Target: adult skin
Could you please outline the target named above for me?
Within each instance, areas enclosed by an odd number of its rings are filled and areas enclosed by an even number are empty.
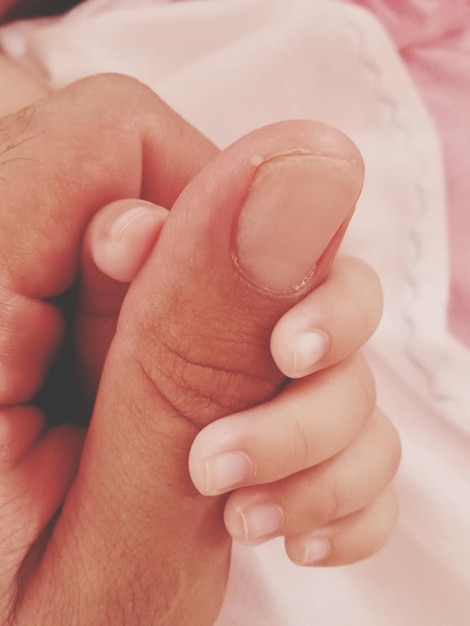
[[[143,185],[151,200],[170,207],[181,191],[201,167],[217,153],[214,147],[170,110],[154,94],[135,81],[119,77],[106,77],[89,81],[51,97],[48,101],[2,120],[1,132],[2,242],[2,354],[13,354],[13,361],[2,358],[2,386],[0,401],[3,406],[21,405],[17,422],[37,429],[37,410],[22,404],[29,401],[39,388],[64,327],[55,309],[42,301],[63,292],[75,279],[83,233],[95,208],[121,197],[139,197]],[[202,616],[195,612],[195,623],[209,623],[223,595],[224,576],[219,574],[211,582],[214,604],[207,602],[203,588],[191,598],[186,596],[185,584],[180,586],[181,559],[174,559],[174,541],[169,541],[166,519],[171,520],[172,502],[166,503],[163,521],[148,512],[160,510],[161,494],[156,486],[137,489],[143,470],[137,462],[127,485],[122,479],[124,459],[147,459],[155,468],[144,480],[146,487],[160,481],[157,459],[162,443],[143,454],[140,437],[134,440],[138,449],[131,452],[128,445],[130,434],[122,432],[125,450],[114,450],[122,470],[111,479],[121,495],[115,500],[110,491],[98,502],[94,493],[83,494],[94,482],[93,471],[85,469],[66,505],[39,564],[30,553],[18,573],[19,589],[3,590],[3,621],[15,620],[21,624],[96,623],[151,624],[176,609],[174,623],[186,623],[187,610],[195,611],[197,596],[203,597]],[[77,429],[62,427],[48,431],[28,454],[39,467],[34,484],[25,484],[24,495],[1,512],[10,518],[18,515],[23,528],[17,539],[11,538],[16,554],[24,550],[25,558],[43,520],[32,514],[29,520],[20,519],[25,499],[37,499],[44,516],[44,501],[50,502],[50,514],[61,502],[75,473],[84,435]],[[124,413],[139,433],[144,425],[130,395],[120,400],[121,408],[106,406],[106,414]],[[214,569],[226,571],[229,540],[223,531],[219,512],[218,533],[213,533],[215,542],[221,535],[226,546],[214,560]],[[89,462],[99,453],[102,471],[107,465],[99,437],[89,434]],[[180,449],[171,463],[179,467],[187,467],[188,446]],[[157,409],[153,406],[146,441],[156,436]],[[147,380],[134,390],[138,396],[149,393]],[[146,544],[150,533],[150,545],[159,544],[158,555],[151,555]],[[113,529],[135,538],[129,543],[114,535]],[[115,390],[102,396],[117,400]],[[50,478],[61,474],[61,485]],[[31,197],[37,209],[31,216]],[[197,518],[196,507],[191,506],[193,520]],[[147,602],[150,587],[157,590]],[[146,546],[142,555],[134,545]],[[171,437],[179,438],[177,425]],[[143,508],[139,503],[140,497],[148,502]],[[186,537],[195,546],[198,538]],[[194,491],[186,505],[195,501]],[[204,585],[205,576],[196,576]],[[161,178],[154,175],[156,166]]]
[[[2,88],[0,92],[0,117],[19,110],[28,105],[47,95],[47,91],[45,87],[37,81],[27,72],[17,64],[12,61],[0,53],[0,79]]]

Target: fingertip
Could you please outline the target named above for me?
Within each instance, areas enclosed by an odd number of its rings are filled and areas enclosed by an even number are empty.
[[[331,540],[327,536],[323,536],[319,533],[315,533],[315,534],[302,540],[301,542],[295,543],[293,545],[288,551],[288,555],[291,561],[297,565],[302,566],[314,566],[323,564],[331,554],[332,550]]]
[[[191,446],[188,458],[188,466],[190,477],[193,483],[194,487],[198,490],[201,495],[211,495],[207,478],[207,458],[214,455],[213,449],[215,441],[212,433],[211,424],[197,434]]]
[[[89,238],[90,254],[97,268],[107,276],[120,282],[131,282],[134,278],[147,258],[156,242],[169,212],[162,207],[142,200],[120,200],[105,207],[96,215],[90,225]]]
[[[219,495],[252,481],[256,473],[256,463],[244,450],[242,434],[245,430],[246,420],[242,414],[238,414],[220,419],[209,425],[199,432],[192,444],[189,455],[188,464],[190,476],[196,489],[203,495]]]
[[[334,262],[326,280],[285,313],[278,321],[271,334],[271,354],[279,369],[290,378],[299,378],[338,363],[360,349],[370,338],[379,324],[383,308],[383,296],[380,281],[376,273],[369,265],[357,258],[347,255],[340,255]]]
[[[107,205],[98,212],[91,222],[85,235],[81,263],[80,297],[77,335],[83,385],[90,397],[94,396],[108,349],[115,331],[122,304],[130,283],[136,276],[146,261],[157,241],[168,213],[166,209],[143,200],[123,199]]]
[[[285,541],[286,553],[293,563],[303,566],[340,566],[347,565],[364,560],[373,556],[385,546],[393,533],[399,514],[398,498],[392,488],[388,488],[369,506],[349,516],[336,520],[325,526],[317,529],[310,534],[294,535],[286,536]]]
[[[208,495],[205,491],[204,453],[201,449],[199,434],[196,437],[191,446],[188,458],[188,468],[190,476],[194,486],[199,492],[202,495]]]
[[[275,327],[271,336],[271,354],[276,364],[283,374],[290,378],[301,378],[314,372],[320,365],[323,357],[327,354],[330,342],[328,335],[323,330],[295,328],[295,330],[282,321]]]

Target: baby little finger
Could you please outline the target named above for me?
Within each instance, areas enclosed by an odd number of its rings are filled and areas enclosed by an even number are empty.
[[[380,550],[391,536],[398,516],[398,504],[396,496],[391,488],[382,494],[369,506],[349,516],[337,520],[309,534],[290,535],[285,538],[285,547],[288,557],[296,564],[304,566],[334,566],[350,564],[368,558]]]
[[[368,506],[387,488],[397,469],[400,457],[400,442],[394,426],[378,408],[357,438],[345,449],[330,460],[276,482],[257,487],[253,486],[236,490],[230,495],[225,508],[225,525],[234,539],[244,544],[256,544],[276,536],[305,533],[356,512]]]

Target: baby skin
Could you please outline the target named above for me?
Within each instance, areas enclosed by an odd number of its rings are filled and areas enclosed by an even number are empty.
[[[356,258],[334,257],[362,186],[362,162],[353,144],[335,130],[307,121],[278,124],[249,134],[219,154],[215,147],[137,82],[120,77],[99,77],[75,84],[27,111],[3,120],[1,301],[0,318],[0,434],[2,441],[0,488],[0,612],[4,624],[136,624],[209,625],[217,618],[229,570],[230,537],[247,544],[285,535],[287,556],[301,565],[336,565],[366,557],[382,545],[395,521],[396,503],[388,487],[399,460],[399,443],[392,425],[376,407],[373,377],[358,351],[373,331],[380,316],[380,288],[373,272]],[[81,264],[81,294],[77,311],[77,346],[85,393],[95,401],[88,432],[69,425],[45,430],[45,415],[28,403],[40,387],[64,329],[59,311],[46,301],[72,285]]]

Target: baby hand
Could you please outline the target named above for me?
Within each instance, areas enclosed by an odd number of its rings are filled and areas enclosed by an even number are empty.
[[[391,421],[376,407],[374,376],[359,349],[372,334],[380,318],[382,303],[380,284],[374,272],[358,258],[339,255],[324,283],[283,316],[274,329],[271,341],[272,354],[281,371],[293,379],[281,393],[268,403],[219,420],[206,427],[196,438],[190,454],[190,471],[195,484],[201,492],[208,495],[231,491],[225,507],[225,525],[234,539],[244,544],[257,544],[276,536],[284,536],[286,551],[291,560],[300,565],[341,565],[362,559],[379,550],[391,532],[397,515],[396,499],[389,485],[396,471],[400,457],[400,442]]]
[[[189,469],[195,485],[205,496],[231,492],[225,506],[225,523],[228,531],[236,541],[246,544],[257,544],[277,536],[285,536],[286,554],[296,563],[304,565],[340,565],[363,559],[379,549],[391,533],[397,514],[396,498],[389,486],[399,463],[400,443],[393,425],[376,406],[374,378],[360,350],[376,328],[381,315],[382,299],[380,284],[372,269],[357,258],[343,255],[337,258],[326,280],[313,292],[281,318],[272,333],[271,352],[280,370],[293,380],[270,402],[218,420],[203,429],[195,439],[189,458]],[[157,239],[166,217],[166,209],[138,200],[123,200],[103,208],[91,224],[85,240],[85,277],[83,293],[89,315],[84,325],[83,360],[94,387],[114,329],[102,313],[111,311],[116,318],[129,281],[136,275]],[[103,331],[103,323],[108,330],[108,337]]]

